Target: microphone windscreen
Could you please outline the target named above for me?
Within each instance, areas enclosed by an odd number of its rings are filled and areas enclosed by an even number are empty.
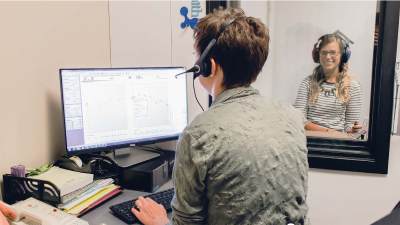
[[[176,74],[175,77],[176,78],[181,75],[192,72],[196,73],[200,72],[200,68],[196,63],[194,66],[187,70],[183,72]]]

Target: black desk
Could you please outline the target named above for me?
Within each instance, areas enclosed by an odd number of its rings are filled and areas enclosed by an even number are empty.
[[[81,218],[88,221],[90,225],[126,225],[126,223],[114,216],[109,209],[110,206],[126,201],[131,200],[139,196],[149,194],[149,193],[130,190],[125,189],[122,194],[106,202],[102,205],[92,210]],[[161,189],[157,190],[160,191],[168,189],[172,187],[172,182],[171,180],[159,188]]]

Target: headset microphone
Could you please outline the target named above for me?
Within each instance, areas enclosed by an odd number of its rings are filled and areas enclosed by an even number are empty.
[[[178,76],[188,73],[193,72],[195,73],[200,70],[200,67],[199,66],[195,64],[194,66],[187,70],[183,72],[179,73],[175,75],[175,78],[178,78]]]
[[[236,19],[232,19],[227,22],[223,24],[221,30],[217,35],[217,36],[210,41],[203,52],[199,58],[195,63],[193,67],[186,71],[175,75],[175,78],[180,75],[191,72],[193,72],[193,79],[194,79],[201,75],[205,77],[208,77],[211,73],[211,66],[210,53],[213,48],[215,45],[220,35],[225,31],[228,26],[232,24],[235,20]]]
[[[206,59],[209,55],[210,50],[211,51],[217,40],[214,37],[209,43],[201,55],[199,59],[195,62],[194,66],[184,72],[175,75],[175,78],[177,78],[177,76],[187,73],[193,72],[193,79],[194,79],[201,75],[206,76],[208,76],[211,72],[211,67],[210,63],[206,62],[205,58]]]

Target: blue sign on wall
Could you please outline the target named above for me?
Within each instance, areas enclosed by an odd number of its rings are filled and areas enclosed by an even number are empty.
[[[187,27],[194,29],[197,24],[199,17],[199,16],[202,11],[201,5],[199,0],[191,0],[191,18],[188,17],[189,9],[186,7],[181,7],[180,12],[181,15],[183,16],[184,20],[180,25],[181,28],[184,29]]]

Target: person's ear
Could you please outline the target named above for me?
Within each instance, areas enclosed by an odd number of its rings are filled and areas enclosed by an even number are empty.
[[[219,66],[214,59],[215,58],[210,58],[211,66],[211,70],[210,77],[215,76],[218,69],[218,65]]]

